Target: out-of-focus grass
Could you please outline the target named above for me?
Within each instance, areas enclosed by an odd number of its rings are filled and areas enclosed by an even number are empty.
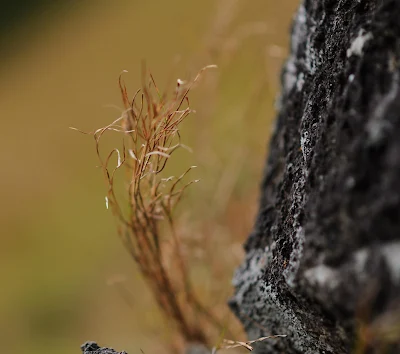
[[[202,179],[189,193],[179,227],[190,228],[191,236],[186,242],[193,259],[193,274],[198,290],[208,304],[222,309],[231,291],[230,277],[241,256],[241,244],[250,230],[256,207],[257,191],[265,156],[265,148],[274,114],[273,105],[283,53],[287,45],[289,21],[296,3],[256,0],[249,2],[241,0],[228,22],[229,6],[236,1],[168,2],[88,2],[65,13],[46,14],[35,24],[28,22],[18,30],[19,48],[10,60],[2,62],[0,87],[2,184],[0,270],[3,286],[0,295],[0,330],[3,349],[19,353],[76,352],[80,343],[89,339],[134,353],[141,348],[147,353],[165,350],[169,332],[143,282],[117,239],[113,219],[104,206],[105,192],[91,140],[68,130],[69,125],[88,130],[101,126],[118,116],[118,111],[103,106],[110,104],[121,106],[117,82],[119,71],[129,69],[124,81],[133,89],[140,86],[140,60],[145,59],[161,86],[166,86],[169,78],[184,78],[206,64],[218,64],[219,71],[205,78],[191,96],[191,105],[198,113],[186,122],[183,130],[184,142],[193,148],[194,154],[182,152],[172,165],[177,174],[188,165],[199,165],[194,177]],[[134,295],[129,306],[123,301],[116,287],[105,284],[117,274],[126,277],[124,284]]]

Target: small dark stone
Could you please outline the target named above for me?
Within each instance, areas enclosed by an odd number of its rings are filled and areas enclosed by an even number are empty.
[[[84,343],[81,347],[83,353],[88,352],[89,352],[96,350],[101,348],[96,344],[98,343],[91,341],[87,341],[89,342]]]
[[[85,354],[128,354],[124,351],[122,352],[118,352],[111,348],[101,347],[95,342],[91,341],[88,341],[81,346],[82,353]]]

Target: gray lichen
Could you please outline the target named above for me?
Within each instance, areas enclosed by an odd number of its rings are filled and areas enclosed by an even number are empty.
[[[373,0],[353,1],[341,0],[305,1],[300,5],[292,27],[291,52],[282,71],[282,89],[277,120],[262,184],[259,212],[254,228],[245,246],[247,255],[234,277],[235,294],[230,301],[231,308],[241,320],[251,340],[267,334],[286,334],[288,337],[257,343],[256,348],[258,353],[349,353],[357,338],[357,319],[365,321],[366,325],[375,326],[390,314],[391,318],[400,318],[400,98],[399,90],[400,36],[400,2],[393,0]],[[400,353],[400,335],[387,341],[378,337],[366,344],[372,354],[384,345],[388,353]]]

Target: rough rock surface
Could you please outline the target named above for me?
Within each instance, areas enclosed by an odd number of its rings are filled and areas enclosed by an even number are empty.
[[[85,354],[128,354],[124,351],[122,352],[118,352],[111,348],[101,347],[95,342],[91,341],[88,341],[81,346],[82,353]]]
[[[299,8],[292,27],[291,52],[282,74],[282,89],[277,120],[262,184],[259,212],[254,229],[245,246],[247,257],[234,276],[235,294],[229,304],[243,323],[251,340],[267,334],[287,334],[286,338],[258,343],[255,351],[259,353],[351,353],[380,353],[384,348],[386,353],[400,353],[400,80],[400,0],[305,0]]]

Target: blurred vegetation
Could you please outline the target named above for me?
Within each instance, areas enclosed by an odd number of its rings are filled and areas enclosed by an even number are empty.
[[[59,6],[65,2],[65,0],[52,1],[48,0],[36,0],[35,2],[23,0],[16,0],[12,1],[6,0],[1,0],[0,4],[2,11],[0,14],[0,31],[2,36],[5,36],[11,30],[17,26],[22,22],[27,19],[28,19],[36,14],[40,15],[42,11],[52,4],[55,6]]]
[[[62,7],[53,2],[50,10],[44,5],[36,10],[26,10],[27,15],[17,25],[9,11],[9,22],[15,24],[1,27],[4,46],[1,65],[0,102],[2,122],[0,154],[2,165],[2,203],[0,216],[2,240],[0,273],[4,285],[0,297],[0,330],[3,350],[15,353],[78,352],[80,343],[90,339],[131,353],[140,352],[139,347],[146,353],[172,350],[174,343],[173,329],[166,325],[134,264],[118,240],[113,218],[104,203],[105,190],[91,139],[67,129],[70,125],[88,131],[107,124],[119,116],[122,105],[118,84],[119,73],[126,68],[124,79],[132,94],[140,85],[140,67],[144,59],[163,91],[176,84],[176,79],[190,79],[204,65],[217,64],[219,69],[201,80],[191,94],[191,107],[197,112],[184,123],[181,141],[193,149],[193,154],[183,151],[170,163],[173,174],[178,175],[190,165],[198,165],[192,176],[202,180],[191,188],[179,213],[181,234],[191,235],[184,240],[196,289],[206,304],[223,317],[240,341],[244,337],[233,317],[226,318],[226,301],[232,291],[230,281],[234,269],[242,257],[241,245],[251,228],[257,205],[257,193],[274,114],[274,100],[279,88],[280,68],[287,49],[289,23],[297,2],[227,0],[194,2],[174,1],[120,1],[88,1],[80,3],[65,2]],[[120,140],[111,140],[108,146],[119,144]]]
[[[37,0],[33,1],[21,0],[0,0],[0,56],[3,61],[18,53],[18,48],[24,47],[24,42],[27,38],[25,29],[29,26],[34,30],[40,30],[40,25],[45,17],[54,17],[67,14],[69,10],[74,8],[77,3],[72,0]]]

